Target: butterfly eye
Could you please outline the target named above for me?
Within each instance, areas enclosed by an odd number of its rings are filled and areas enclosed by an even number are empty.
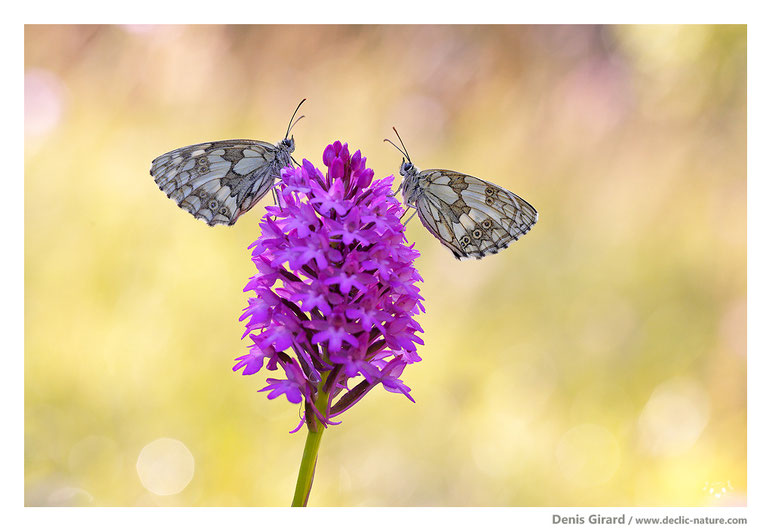
[[[475,239],[480,239],[482,235],[482,233],[479,229],[475,229],[472,234]]]
[[[226,207],[222,207],[219,211],[220,214],[227,216],[228,214],[228,209]]]
[[[491,206],[494,204],[494,201],[492,197],[488,196],[485,200],[486,205]]]
[[[468,246],[470,243],[470,238],[467,236],[462,236],[459,241],[462,245],[464,247]]]
[[[490,187],[487,187],[485,191],[486,195],[491,196],[494,194],[494,189]]]
[[[490,229],[492,224],[490,220],[485,220],[484,222],[483,220],[482,227],[485,229]]]
[[[213,199],[208,204],[210,210],[214,211],[216,210],[218,206],[218,202],[217,201]]]

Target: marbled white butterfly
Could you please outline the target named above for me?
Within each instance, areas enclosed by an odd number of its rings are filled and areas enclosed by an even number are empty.
[[[253,207],[272,188],[275,178],[279,177],[281,168],[290,165],[295,146],[294,137],[289,137],[290,131],[302,117],[292,121],[305,99],[300,102],[290,120],[285,138],[275,145],[257,140],[239,139],[208,142],[176,149],[154,159],[150,171],[157,185],[183,209],[212,226],[219,224],[233,225],[239,217]]]
[[[394,128],[403,149],[388,139],[383,139],[396,147],[404,156],[400,169],[403,179],[397,191],[401,189],[405,206],[414,208],[424,226],[459,259],[473,257],[477,259],[496,253],[529,231],[538,219],[538,213],[530,204],[515,194],[503,188],[473,176],[449,170],[431,169],[421,171],[413,165],[403,142]]]

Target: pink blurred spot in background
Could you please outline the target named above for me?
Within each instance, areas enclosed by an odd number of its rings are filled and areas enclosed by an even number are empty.
[[[33,68],[25,71],[25,136],[41,136],[49,133],[60,123],[64,108],[64,95],[65,89],[63,84],[58,77],[49,71],[43,69]]]

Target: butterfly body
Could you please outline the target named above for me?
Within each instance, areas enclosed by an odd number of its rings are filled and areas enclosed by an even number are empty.
[[[510,243],[529,231],[538,219],[538,213],[529,203],[508,190],[473,176],[450,170],[439,169],[419,170],[409,159],[401,164],[400,173],[403,178],[402,187],[404,204],[415,209],[423,225],[444,245],[449,248],[457,259],[474,258],[478,259],[506,248]]]
[[[271,188],[283,167],[291,165],[291,154],[294,150],[294,139],[285,139],[274,145],[261,141],[242,139],[225,140],[197,144],[177,149],[160,156],[153,160],[150,171],[160,189],[176,202],[178,206],[212,226],[216,224],[233,225],[240,215],[252,208]]]

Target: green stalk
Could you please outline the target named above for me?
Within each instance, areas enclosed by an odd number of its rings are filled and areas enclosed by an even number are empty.
[[[309,432],[308,432],[300,467],[295,491],[291,507],[306,507],[313,482],[318,453],[322,435],[325,427],[315,419],[312,422],[307,424]],[[324,373],[319,387],[316,400],[314,404],[319,411],[323,413],[327,412],[327,405],[329,397],[329,392],[324,392],[324,386],[329,373]]]

